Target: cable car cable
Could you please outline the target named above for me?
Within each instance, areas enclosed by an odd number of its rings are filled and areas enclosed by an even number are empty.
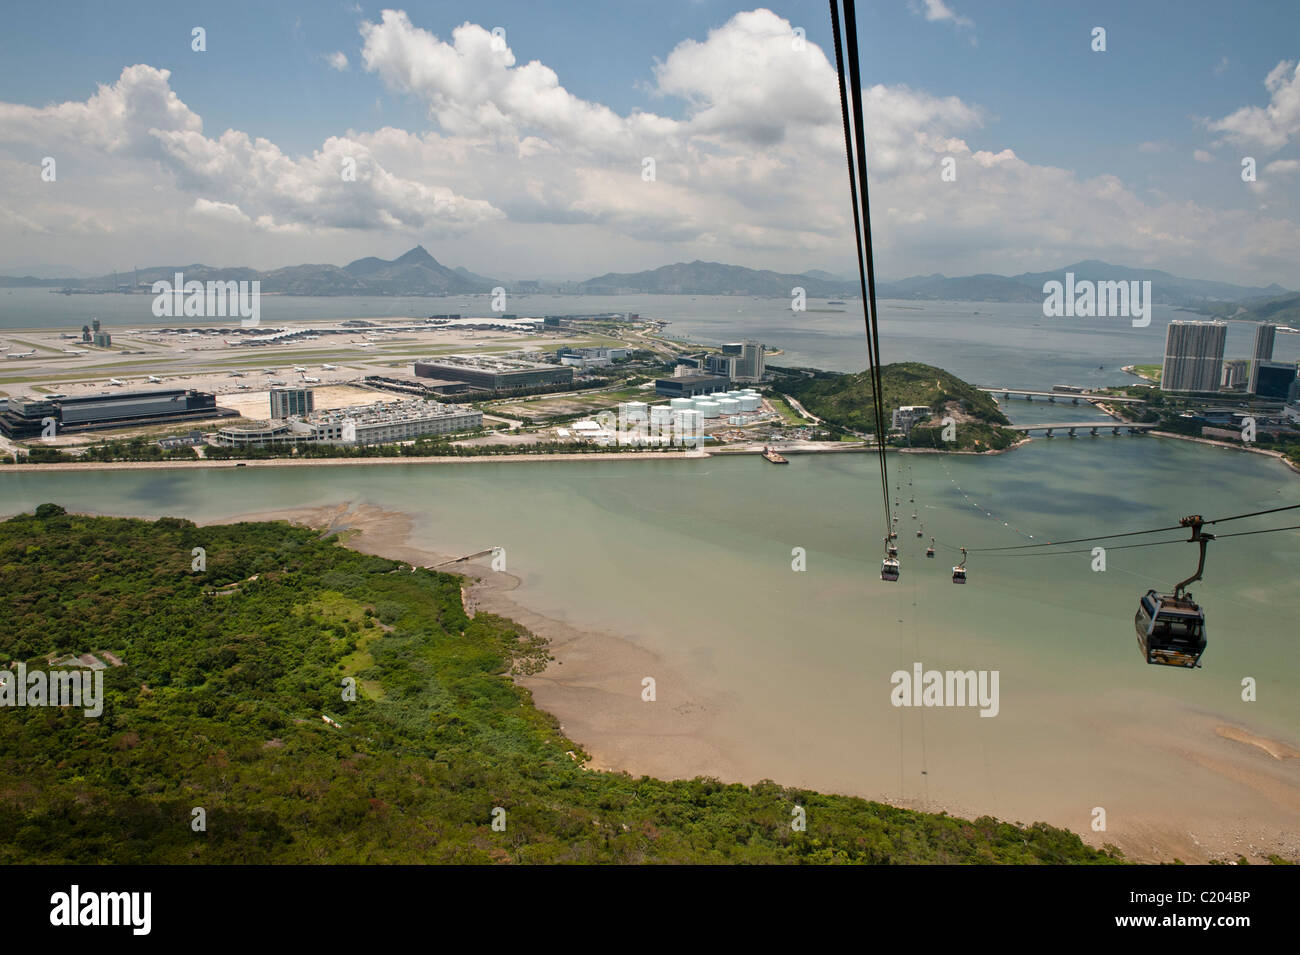
[[[1184,525],[1175,525],[1166,527],[1115,534],[1034,544],[1011,545],[1003,547],[987,548],[970,548],[971,552],[980,552],[989,553],[998,551],[1017,550],[1057,546],[1068,544],[1089,542],[1156,533],[1183,529]],[[1211,520],[1202,521],[1202,525],[1209,525],[1285,511],[1300,508],[1300,504],[1296,504]]]
[[[879,358],[878,325],[876,320],[874,260],[872,255],[868,196],[866,186],[865,141],[863,130],[855,14],[852,0],[844,0],[844,42],[841,41],[840,17],[834,0],[830,4],[838,84],[852,202],[860,287],[867,309],[864,313],[870,378],[876,427],[877,453],[881,477],[881,488],[886,528],[891,528],[890,518],[887,464],[884,447],[883,418],[881,407],[882,395],[879,379]],[[845,73],[845,46],[847,50],[852,89],[847,88]],[[850,125],[850,102],[856,127]]]
[[[1246,536],[1290,530],[1300,530],[1300,525],[1290,525],[1284,527],[1268,528],[1251,531],[1216,535],[1215,540],[1220,540],[1240,536]],[[1109,550],[1128,549],[1190,542],[1187,538],[1165,540],[1138,544],[1118,545],[1105,549]],[[1085,548],[1066,551],[1056,551],[1045,554],[997,554],[992,556],[1003,557],[1048,557],[1068,554],[1091,553],[1091,549]],[[940,546],[955,550],[961,549],[942,542],[938,542]]]

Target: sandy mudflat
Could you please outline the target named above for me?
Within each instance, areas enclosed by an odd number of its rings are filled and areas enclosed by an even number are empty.
[[[675,779],[702,776],[751,783],[774,775],[754,757],[743,757],[724,741],[720,718],[733,704],[725,697],[706,694],[690,672],[614,633],[583,630],[537,613],[511,599],[519,578],[490,570],[485,561],[450,564],[442,569],[466,575],[465,600],[469,613],[489,612],[508,617],[549,640],[553,661],[544,672],[519,680],[531,690],[538,706],[557,717],[567,735],[588,751],[588,766]],[[1022,817],[1024,823],[1039,819],[1077,831],[1091,845],[1114,843],[1132,860],[1147,862],[1233,860],[1240,854],[1261,863],[1272,853],[1300,860],[1300,789],[1295,772],[1300,751],[1287,743],[1205,713],[1188,711],[1177,731],[1143,722],[1121,723],[1115,741],[1176,759],[1174,772],[1190,794],[1153,810],[1142,793],[1116,791],[1105,807],[1114,823],[1107,832],[1090,832],[1074,806],[1064,819],[1045,808]],[[342,533],[349,547],[427,567],[455,557],[410,545],[412,519],[401,511],[344,503],[334,506],[251,513],[218,521],[282,519]],[[849,791],[853,795],[971,818],[989,812],[987,806],[928,803],[924,808],[884,797],[880,792]],[[629,692],[645,675],[656,678],[658,697],[652,704]],[[1078,795],[1049,791],[1042,798],[1073,803]]]

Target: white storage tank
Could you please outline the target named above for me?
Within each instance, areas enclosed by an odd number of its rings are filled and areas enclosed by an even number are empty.
[[[721,398],[717,403],[721,414],[728,416],[738,413],[741,409],[740,401],[733,398]]]
[[[739,399],[741,412],[755,412],[759,410],[761,406],[761,400],[759,396],[755,395],[742,395]]]
[[[689,410],[694,408],[694,400],[690,398],[674,398],[670,400],[669,405],[672,410]]]
[[[673,413],[674,437],[678,439],[677,443],[694,444],[701,432],[703,418],[702,413],[696,410],[680,410]]]
[[[642,421],[647,419],[649,406],[645,402],[632,401],[619,404],[619,414],[625,421]]]
[[[718,417],[721,409],[719,403],[715,401],[707,401],[703,402],[698,402],[695,410],[699,412],[705,420]]]
[[[652,425],[657,425],[666,426],[671,424],[673,417],[674,409],[667,405],[656,405],[649,408],[649,420]]]

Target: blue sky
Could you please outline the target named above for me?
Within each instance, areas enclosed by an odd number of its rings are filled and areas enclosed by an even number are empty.
[[[0,226],[0,268],[57,261],[92,270],[117,264],[124,249],[143,262],[163,261],[183,247],[188,261],[257,254],[263,267],[400,252],[421,240],[442,260],[499,275],[572,277],[705,257],[759,267],[846,269],[853,259],[844,222],[836,223],[848,187],[819,168],[843,169],[829,129],[801,130],[795,116],[826,105],[819,92],[781,104],[791,120],[774,154],[740,113],[765,111],[764,84],[775,94],[788,87],[778,67],[761,77],[725,69],[726,55],[743,61],[756,30],[666,82],[660,72],[682,43],[740,31],[736,15],[766,8],[758,34],[774,22],[805,29],[809,44],[831,56],[827,4],[795,1],[758,7],[720,2],[518,3],[483,2],[400,4],[409,25],[389,24],[388,60],[367,66],[361,23],[379,24],[383,8],[336,3],[59,3],[13,7],[0,42],[4,71],[0,89],[0,161],[21,169],[60,147],[71,182],[54,209],[22,189],[0,197],[25,225]],[[879,142],[922,132],[927,144],[879,163],[881,197],[896,213],[880,216],[882,268],[893,276],[926,272],[1021,271],[1090,256],[1246,282],[1298,285],[1282,249],[1297,236],[1296,134],[1283,89],[1279,117],[1264,139],[1208,127],[1245,108],[1270,106],[1265,77],[1300,54],[1300,3],[1175,3],[1073,3],[882,0],[858,8],[866,84],[891,91]],[[44,108],[87,100],[135,64],[170,73],[164,82],[212,140],[228,129],[269,141],[289,161],[321,160],[327,140],[356,134],[373,162],[363,174],[385,170],[411,189],[438,188],[481,206],[471,219],[444,223],[436,216],[302,215],[305,198],[211,174],[192,152],[178,161],[175,147],[123,149],[119,139],[101,130],[99,159],[93,142],[77,143]],[[400,60],[427,34],[446,44],[465,21],[488,30],[503,26],[515,70],[535,59],[553,71],[569,97],[627,118],[639,112],[673,121],[678,150],[664,166],[695,162],[699,155],[773,159],[773,185],[754,177],[755,203],[698,168],[673,180],[690,189],[636,213],[609,179],[619,136],[632,152],[655,150],[654,137],[609,125],[610,142],[568,143],[578,118],[537,132],[538,113],[522,101],[495,126],[480,181],[466,172],[477,161],[449,140],[482,143],[484,129],[463,126],[475,102],[458,108],[438,78],[407,76]],[[949,207],[915,170],[957,139],[970,154],[1013,152],[1018,167],[976,187],[958,150],[961,208]],[[115,204],[150,182],[140,201],[216,212],[220,229],[183,215],[184,223],[126,221]],[[407,142],[392,156],[368,138],[384,127],[438,140],[437,161]],[[1130,221],[1115,224],[1087,211],[1103,177],[1125,193],[1114,209]],[[537,140],[553,158],[545,170],[533,155],[505,162],[501,136]],[[1223,215],[1221,232],[1239,253],[1228,257],[1187,224]],[[1045,221],[1062,214],[1078,225],[1080,239],[1030,228],[1030,212]],[[795,177],[805,176],[817,223],[801,223]],[[1247,154],[1275,172],[1243,185],[1237,163]],[[699,113],[713,105],[723,128],[700,131]],[[1018,224],[995,206],[1020,203],[1019,180],[1027,184]],[[207,53],[189,49],[193,26],[207,29]],[[1088,48],[1094,26],[1107,29],[1107,53]],[[513,193],[499,184],[523,176],[537,179]],[[711,229],[704,208],[732,224],[728,230]],[[349,68],[333,69],[325,58],[344,53]],[[1257,255],[1242,247],[1262,234]],[[721,80],[703,75],[716,59]],[[463,127],[450,133],[448,109]]]

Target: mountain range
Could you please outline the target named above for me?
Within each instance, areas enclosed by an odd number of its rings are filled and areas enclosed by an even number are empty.
[[[1183,278],[1162,270],[1129,268],[1096,260],[1086,260],[1046,272],[1024,273],[1010,277],[993,274],[982,274],[952,278],[936,274],[877,284],[878,298],[897,299],[1010,302],[1042,302],[1044,297],[1043,284],[1049,281],[1064,282],[1066,273],[1073,273],[1076,282],[1135,281],[1150,281],[1155,304],[1192,307],[1221,302],[1237,302],[1275,297],[1287,293],[1287,289],[1275,283],[1266,287],[1253,287],[1202,279]]]
[[[787,273],[696,260],[633,273],[609,273],[581,282],[505,282],[441,264],[422,246],[418,245],[394,260],[366,257],[342,266],[315,264],[292,266],[264,272],[249,268],[215,268],[199,264],[153,267],[101,277],[0,277],[0,286],[58,287],[79,290],[111,290],[133,285],[137,289],[182,272],[186,280],[259,280],[264,293],[312,296],[433,296],[485,293],[500,285],[508,290],[592,294],[642,293],[647,294],[734,295],[789,298],[794,288],[803,288],[809,298],[846,298],[859,296],[859,283],[821,270]],[[1275,283],[1265,287],[1242,286],[1213,280],[1185,278],[1160,270],[1131,268],[1089,259],[1051,271],[1014,275],[980,274],[958,277],[935,274],[877,283],[879,299],[1006,302],[1042,302],[1045,281],[1064,281],[1066,272],[1074,273],[1075,281],[1150,281],[1154,303],[1210,311],[1242,309],[1287,296],[1290,291]],[[1280,307],[1289,314],[1293,302]]]
[[[157,266],[92,278],[41,279],[29,276],[18,278],[0,277],[0,286],[42,286],[88,290],[110,290],[127,285],[139,288],[163,280],[172,282],[177,272],[183,273],[185,281],[260,281],[262,293],[313,296],[429,296],[488,292],[501,283],[460,268],[449,268],[441,264],[420,244],[396,259],[362,258],[341,267],[327,264],[308,264],[263,271],[244,267],[216,268],[200,264]]]

